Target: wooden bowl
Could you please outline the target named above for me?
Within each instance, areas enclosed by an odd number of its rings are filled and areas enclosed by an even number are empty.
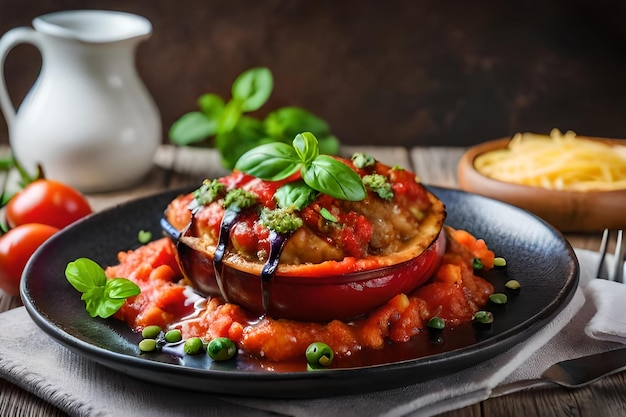
[[[486,142],[475,146],[466,151],[459,161],[457,174],[461,189],[508,203],[527,210],[543,219],[559,230],[565,232],[595,232],[607,228],[626,228],[626,190],[606,191],[569,191],[551,190],[538,187],[509,183],[493,179],[483,175],[475,169],[474,162],[477,156],[490,151],[506,148],[510,139],[506,138]],[[625,144],[624,140],[597,138],[586,138],[611,143]]]

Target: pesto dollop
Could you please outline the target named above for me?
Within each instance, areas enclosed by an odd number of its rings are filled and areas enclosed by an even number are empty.
[[[232,190],[227,193],[224,199],[224,208],[232,210],[241,210],[252,207],[258,203],[258,198],[255,194],[245,190],[238,188]]]
[[[265,208],[262,211],[260,216],[261,224],[269,229],[282,234],[292,232],[303,226],[303,220],[297,215],[292,207],[286,208],[279,208],[272,210]]]
[[[220,182],[216,179],[210,180],[206,179],[200,187],[193,192],[194,198],[199,205],[207,205],[211,203],[217,199],[225,193],[226,188],[224,184]]]

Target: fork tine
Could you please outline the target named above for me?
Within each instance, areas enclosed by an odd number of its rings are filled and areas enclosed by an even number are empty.
[[[596,278],[603,279],[609,279],[606,268],[605,261],[606,256],[608,247],[609,229],[604,229],[601,242],[599,251],[600,257],[596,273]]]
[[[623,230],[617,230],[617,238],[615,251],[614,255],[613,276],[612,280],[623,284],[623,255],[624,257],[623,248]]]

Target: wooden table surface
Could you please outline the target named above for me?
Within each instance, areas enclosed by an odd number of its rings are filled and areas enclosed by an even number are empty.
[[[622,417],[626,415],[626,372],[622,372],[599,381],[586,388],[571,391],[559,388],[546,388],[512,394],[502,397],[490,399],[480,403],[442,414],[447,417],[458,417],[555,416]],[[176,151],[171,146],[163,146],[155,156],[156,166],[143,182],[124,191],[87,195],[94,210],[101,210],[128,200],[154,194],[169,188],[198,185],[204,177],[215,177],[225,173],[219,162],[219,158],[211,150],[195,150],[183,149]],[[412,168],[425,184],[454,188],[457,187],[456,166],[464,148],[444,148],[434,147],[413,149],[376,147],[360,149],[373,155],[378,159],[390,165],[399,165]],[[0,416],[65,416],[65,413],[6,380],[0,379]],[[574,247],[598,250],[600,238],[599,234],[566,234],[565,236]],[[19,298],[6,296],[0,289],[0,313],[21,305]],[[341,151],[349,156],[356,148],[346,148]]]

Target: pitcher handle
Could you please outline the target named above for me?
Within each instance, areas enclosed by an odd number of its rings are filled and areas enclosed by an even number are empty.
[[[16,116],[16,109],[13,105],[9,95],[4,74],[4,66],[6,58],[12,49],[19,44],[24,43],[29,43],[41,50],[40,36],[35,30],[29,27],[16,27],[6,32],[0,39],[0,107],[5,117],[7,125],[10,131]]]

